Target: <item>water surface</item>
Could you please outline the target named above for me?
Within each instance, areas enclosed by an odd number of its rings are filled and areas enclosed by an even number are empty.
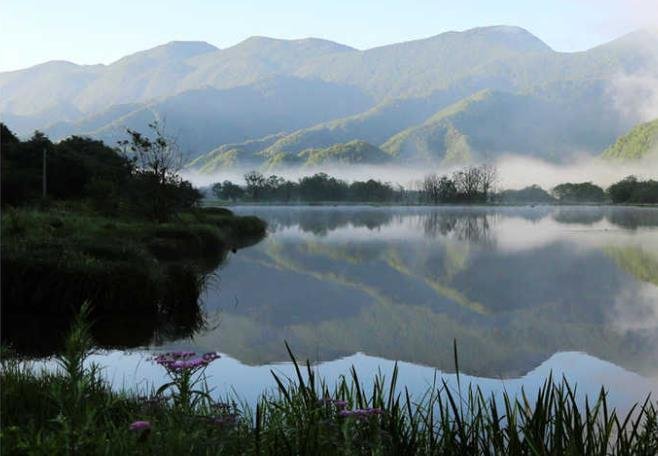
[[[658,208],[571,207],[463,208],[451,207],[235,207],[237,214],[255,214],[269,222],[269,235],[257,245],[237,252],[217,271],[202,299],[208,324],[191,339],[172,341],[154,350],[180,348],[221,352],[225,356],[210,368],[210,381],[220,395],[232,389],[245,398],[254,398],[261,390],[273,387],[270,368],[292,374],[284,344],[287,340],[298,358],[310,358],[330,381],[354,366],[364,378],[392,369],[393,361],[400,360],[401,380],[419,394],[437,373],[454,380],[453,340],[457,340],[460,372],[487,391],[536,389],[550,372],[577,382],[582,391],[595,394],[603,384],[611,389],[616,404],[630,403],[658,389]],[[94,358],[107,366],[106,374],[115,384],[142,385],[162,380],[160,368],[148,362],[148,350],[104,352]]]

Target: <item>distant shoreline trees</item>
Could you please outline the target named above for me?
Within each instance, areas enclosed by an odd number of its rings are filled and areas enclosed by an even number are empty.
[[[606,190],[590,182],[559,184],[548,191],[537,185],[532,185],[521,189],[496,191],[498,176],[496,168],[488,165],[459,169],[449,176],[445,175],[429,174],[418,185],[417,189],[413,190],[372,179],[350,183],[324,173],[318,173],[292,181],[276,175],[266,176],[256,170],[245,174],[246,185],[241,186],[228,180],[211,185],[211,194],[219,200],[234,202],[267,202],[290,203],[345,202],[415,204],[574,204],[602,204],[608,202],[618,204],[658,204],[658,182],[651,180],[642,181],[630,176],[612,185]]]
[[[655,204],[658,204],[658,181],[652,180],[639,180],[634,176],[629,176],[624,179],[610,186],[607,191],[613,203]]]
[[[350,183],[323,173],[303,177],[296,182],[288,180],[280,176],[274,175],[267,177],[256,171],[249,171],[244,177],[246,185],[242,187],[228,180],[215,184],[211,187],[212,195],[221,200],[234,201],[275,202],[321,202],[325,201],[334,202],[406,202],[407,191],[400,187],[395,187],[391,184],[372,179],[365,181],[357,181]]]

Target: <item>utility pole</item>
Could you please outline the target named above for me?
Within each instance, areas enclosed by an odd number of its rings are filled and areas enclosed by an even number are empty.
[[[47,191],[47,167],[46,162],[47,152],[47,148],[44,147],[43,152],[42,173],[42,196],[45,200],[46,197]]]

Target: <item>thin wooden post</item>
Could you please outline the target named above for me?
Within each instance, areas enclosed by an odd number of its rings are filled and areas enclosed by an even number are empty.
[[[42,173],[42,197],[46,199],[47,189],[47,166],[46,162],[47,156],[47,148],[44,147],[43,152]]]

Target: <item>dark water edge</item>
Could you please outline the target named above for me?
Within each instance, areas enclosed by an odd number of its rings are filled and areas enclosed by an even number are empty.
[[[110,220],[90,218],[83,214],[22,213],[18,211],[9,216],[25,220],[3,220],[3,234],[8,231],[10,240],[3,239],[1,331],[3,344],[22,356],[49,356],[59,352],[74,317],[84,302],[91,303],[92,335],[98,348],[129,348],[189,337],[204,326],[205,320],[199,301],[200,295],[230,252],[257,243],[265,234],[265,223],[254,217],[238,217],[223,209],[205,211],[193,221],[197,224],[159,225],[120,221],[118,229]],[[96,233],[78,242],[69,232],[67,223],[76,227],[76,218],[81,218],[87,225],[100,224],[114,238],[108,239]],[[55,235],[31,234],[35,224],[44,226]],[[137,234],[137,240],[122,237]],[[30,223],[29,229],[19,226]],[[57,230],[66,230],[59,236]]]

